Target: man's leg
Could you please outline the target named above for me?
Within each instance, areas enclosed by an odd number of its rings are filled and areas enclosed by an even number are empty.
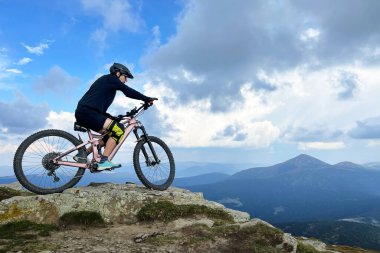
[[[115,147],[116,147],[117,143],[116,139],[124,134],[124,130],[123,126],[119,127],[117,122],[113,122],[112,120],[107,118],[103,126],[103,127],[102,131],[111,131],[111,138],[108,139],[106,143],[105,149],[101,158],[98,169],[105,169],[115,167],[121,167],[121,165],[119,164],[114,164],[108,160],[108,156],[111,154]]]
[[[77,162],[87,163],[87,156],[93,152],[93,147],[92,145],[87,148],[86,149],[86,155],[84,156],[80,156],[79,153],[72,158]],[[105,142],[103,140],[103,139],[99,141],[99,147],[101,147],[105,146]],[[108,137],[107,135],[106,137]],[[112,153],[112,150],[111,151]]]
[[[115,148],[117,144],[115,140],[113,138],[109,138],[107,142],[104,150],[103,155],[108,157],[114,149]]]
[[[105,149],[104,150],[103,155],[108,157],[116,146],[117,145],[116,141],[112,138],[109,138],[106,143]],[[103,126],[103,131],[106,131],[108,127],[112,122],[112,120],[108,118],[107,118]]]

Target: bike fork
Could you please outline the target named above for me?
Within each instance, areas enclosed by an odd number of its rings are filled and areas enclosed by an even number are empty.
[[[149,157],[143,144],[142,149],[142,151],[148,165],[154,165],[159,163],[160,162],[151,142],[148,137],[148,135],[144,127],[145,126],[140,126],[137,128],[140,128],[143,133],[143,137],[142,137],[148,144],[150,150],[152,154],[155,161],[153,163],[149,161]],[[138,141],[140,138],[138,134],[137,129],[136,127],[133,131]]]

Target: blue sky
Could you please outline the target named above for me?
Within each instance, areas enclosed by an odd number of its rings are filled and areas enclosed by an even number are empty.
[[[3,165],[11,165],[15,149],[28,135],[41,129],[58,128],[71,132],[77,102],[95,79],[105,73],[112,62],[125,63],[136,77],[127,84],[147,95],[160,98],[155,107],[145,113],[142,119],[151,134],[159,136],[171,146],[178,161],[266,164],[275,164],[305,152],[327,162],[334,163],[346,160],[359,163],[380,161],[380,114],[378,107],[380,60],[380,17],[377,13],[380,2],[375,0],[299,1],[234,1],[224,0],[216,1],[186,0],[168,1],[126,0],[8,1],[0,0],[0,157]],[[116,115],[126,111],[139,103],[118,94],[109,112]],[[123,163],[123,157],[131,155],[129,145],[115,158]]]

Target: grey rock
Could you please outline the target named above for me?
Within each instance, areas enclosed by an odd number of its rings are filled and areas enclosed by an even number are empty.
[[[0,185],[2,187],[10,188],[11,189],[20,191],[29,192],[29,191],[24,188],[19,182],[12,182],[14,183],[4,184]]]
[[[213,208],[220,208],[231,214],[236,222],[244,222],[249,220],[249,214],[226,208],[220,204],[212,201],[204,200],[202,193],[194,193],[187,190],[176,188],[170,188],[165,191],[154,191],[141,186],[134,185],[112,184],[108,183],[99,185],[95,187],[82,187],[67,189],[63,193],[46,195],[26,196],[19,196],[4,200],[0,204],[0,224],[24,219],[39,223],[57,224],[60,216],[67,212],[84,210],[99,212],[103,218],[107,223],[122,224],[132,224],[137,222],[136,215],[141,208],[148,203],[163,200],[170,201],[175,204],[187,204],[204,205]]]
[[[178,219],[172,222],[172,223],[175,229],[179,229],[190,226],[197,225],[205,225],[211,228],[214,224],[214,221],[213,221],[209,219]]]
[[[294,253],[296,253],[298,244],[298,241],[293,237],[290,234],[284,233],[282,239],[282,243],[276,246],[277,248],[282,249],[283,252]],[[262,220],[255,218],[247,222],[243,223],[240,224],[240,228],[243,228],[255,226],[259,224],[261,224],[272,228],[276,228],[275,227],[268,223]]]
[[[283,242],[279,245],[276,247],[283,249],[284,252],[295,253],[297,252],[298,240],[291,236],[291,234],[285,233],[283,235]]]
[[[319,251],[326,251],[326,244],[320,241],[314,239],[310,239],[305,237],[301,237],[300,241],[304,244],[309,245],[313,247]]]

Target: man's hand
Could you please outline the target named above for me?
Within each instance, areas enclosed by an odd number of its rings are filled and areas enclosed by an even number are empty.
[[[144,107],[144,109],[146,109],[152,105],[154,104],[152,103],[156,100],[158,100],[158,98],[152,97],[151,97],[145,102]]]
[[[150,97],[147,103],[149,104],[153,104],[154,100],[158,100],[158,98],[152,97]]]

